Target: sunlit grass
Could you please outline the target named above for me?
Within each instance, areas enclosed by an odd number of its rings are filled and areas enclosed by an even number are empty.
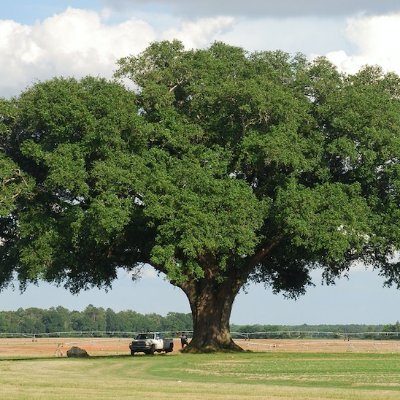
[[[365,354],[343,353],[339,354],[303,353],[242,353],[240,354],[205,354],[201,355],[179,354],[148,356],[136,356],[92,357],[88,359],[48,358],[24,359],[0,359],[0,398],[5,400],[38,399],[171,399],[179,400],[184,399],[281,399],[361,399],[400,399],[400,354]]]

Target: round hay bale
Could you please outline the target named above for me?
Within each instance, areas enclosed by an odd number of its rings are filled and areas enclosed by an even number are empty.
[[[89,357],[89,355],[86,350],[76,346],[72,346],[67,352],[67,357]]]

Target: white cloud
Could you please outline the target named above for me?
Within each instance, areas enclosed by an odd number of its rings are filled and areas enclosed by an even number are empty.
[[[352,42],[356,49],[355,54],[351,55],[343,51],[328,52],[326,56],[343,71],[349,73],[354,73],[361,67],[365,65],[379,65],[386,71],[393,71],[400,74],[400,54],[398,50],[398,44],[400,40],[400,13],[387,15],[353,18],[349,19],[347,24],[346,35],[349,41]]]
[[[306,54],[324,54],[345,72],[353,73],[366,64],[379,64],[386,70],[392,70],[400,73],[400,53],[397,48],[397,44],[400,40],[400,13],[381,16],[362,16],[346,20],[338,18],[317,18],[303,17],[282,19],[274,18],[234,18],[227,16],[218,16],[193,20],[181,19],[158,13],[142,14],[141,18],[134,17],[115,22],[111,8],[98,12],[73,8],[69,8],[62,12],[31,25],[25,25],[9,20],[0,20],[0,96],[16,95],[22,90],[37,80],[44,80],[56,76],[74,76],[78,78],[87,75],[111,77],[116,67],[116,60],[127,55],[138,53],[147,47],[151,41],[179,38],[189,48],[205,47],[214,40],[220,40],[252,50],[262,50],[279,49],[293,53],[300,51]]]
[[[8,20],[0,20],[0,59],[4,61],[0,65],[0,96],[6,96],[14,95],[37,80],[44,80],[56,76],[73,76],[78,78],[87,75],[97,75],[107,77],[111,77],[116,67],[116,60],[127,55],[136,54],[145,49],[150,42],[166,38],[171,39],[175,37],[182,39],[188,46],[202,46],[212,41],[215,35],[231,23],[233,19],[220,17],[203,19],[182,23],[179,29],[169,30],[165,32],[159,32],[148,22],[134,18],[115,24],[105,23],[110,14],[107,10],[100,12],[69,8],[63,12],[48,18],[33,25],[24,25]]]
[[[159,274],[153,267],[147,264],[146,264],[142,270],[141,274],[142,278],[150,279],[154,279],[158,278]]]
[[[95,12],[69,8],[65,11],[32,26],[22,25],[12,21],[0,21],[0,59],[7,61],[0,64],[0,95],[9,95],[14,94],[36,80],[41,80],[60,75],[81,77],[89,74],[94,75],[111,76],[115,67],[115,61],[120,57],[143,50],[149,42],[156,39],[154,31],[150,25],[143,21],[135,20],[130,20],[114,26],[108,26],[103,23],[99,14]]]
[[[130,279],[133,277],[137,278],[148,279],[152,280],[155,279],[159,278],[160,276],[164,278],[166,276],[162,273],[160,273],[155,270],[150,264],[143,264],[138,270],[134,272],[128,271],[128,272],[124,270],[120,272],[122,275],[127,277]]]
[[[219,40],[235,45],[243,47],[249,51],[270,50],[274,50],[279,49],[293,54],[299,52],[306,54],[318,53],[323,54],[333,49],[347,49],[348,45],[348,40],[344,35],[344,31],[346,27],[346,21],[339,18],[294,17],[284,19],[270,18],[258,18],[256,19],[244,18],[237,19],[229,31],[223,32],[218,36]]]
[[[182,41],[186,48],[196,48],[203,47],[209,44],[210,38],[223,32],[228,28],[230,28],[235,21],[232,17],[222,17],[210,18],[206,18],[195,21],[187,21],[182,22],[180,29],[172,29],[168,30],[162,34],[162,38],[168,40],[177,39]]]

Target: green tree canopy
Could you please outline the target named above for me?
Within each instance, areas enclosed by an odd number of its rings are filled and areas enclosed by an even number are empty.
[[[328,283],[348,271],[352,264],[361,262],[379,270],[389,284],[400,285],[400,268],[395,256],[400,246],[400,127],[399,78],[393,74],[384,74],[378,67],[367,67],[355,75],[343,75],[324,58],[309,62],[301,55],[291,56],[280,51],[248,53],[242,49],[217,42],[205,50],[186,51],[180,42],[154,43],[138,56],[120,60],[117,76],[132,79],[137,89],[135,93],[114,82],[91,78],[81,80],[57,79],[35,85],[2,110],[1,127],[3,168],[14,181],[3,181],[0,254],[2,283],[9,281],[15,271],[23,285],[39,278],[66,284],[73,292],[94,285],[110,285],[119,266],[137,272],[144,263],[148,263],[186,293],[192,310],[194,334],[190,348],[205,349],[234,348],[229,332],[229,319],[235,295],[250,281],[263,282],[274,290],[295,297],[305,292],[312,269],[321,268]]]

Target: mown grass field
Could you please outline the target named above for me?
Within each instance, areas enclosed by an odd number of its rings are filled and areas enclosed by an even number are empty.
[[[90,357],[86,359],[50,358],[0,358],[0,399],[8,400],[21,399],[167,399],[181,400],[230,399],[234,400],[257,399],[295,400],[316,399],[360,399],[383,400],[400,399],[400,354],[354,353],[303,353],[273,352],[251,353],[247,352],[238,354],[216,354],[190,355],[175,353],[166,355],[144,356],[139,355],[134,357],[126,355]]]

